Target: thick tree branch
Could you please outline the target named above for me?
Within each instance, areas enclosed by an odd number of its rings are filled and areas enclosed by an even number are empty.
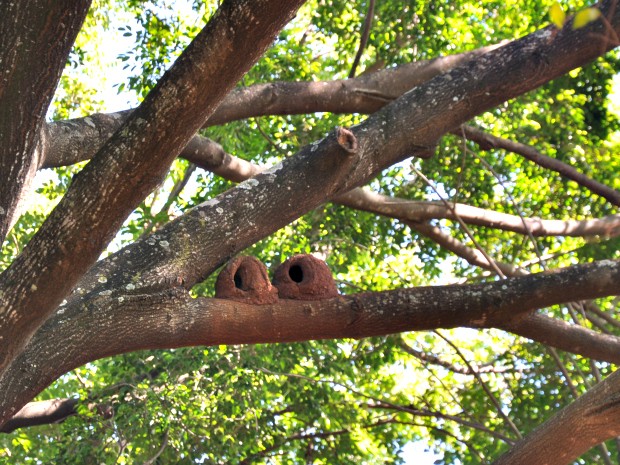
[[[4,241],[6,234],[19,215],[20,206],[42,158],[41,145],[44,134],[44,119],[69,53],[90,5],[90,1],[84,0],[68,3],[51,0],[0,1],[0,225],[0,244]]]
[[[19,428],[35,426],[59,422],[76,413],[75,408],[79,399],[69,398],[67,399],[57,399],[27,403],[24,407],[0,428],[0,433],[10,433]]]
[[[19,355],[0,382],[0,424],[12,416],[14,410],[24,405],[58,376],[89,361],[135,350],[180,347],[197,345],[265,343],[348,337],[358,338],[409,331],[468,326],[477,328],[504,327],[535,309],[559,303],[620,293],[620,263],[610,260],[563,269],[553,273],[544,273],[490,283],[416,288],[354,295],[319,301],[280,300],[274,305],[252,305],[220,299],[200,298],[193,299],[180,290],[153,295],[134,295],[127,289],[110,290],[74,298],[61,308],[39,331],[24,353]],[[605,360],[620,362],[620,350],[605,354]],[[48,341],[67,341],[63,347]],[[83,328],[97,328],[97,332],[87,332]]]
[[[422,83],[438,74],[446,72],[481,54],[497,47],[482,47],[475,51],[378,71],[352,80],[306,83],[302,82],[261,84],[233,91],[208,121],[209,125],[220,124],[233,120],[269,114],[297,114],[318,111],[371,113],[411,88]],[[94,134],[105,137],[106,131],[110,132],[109,123],[122,120],[129,112],[121,112],[108,115],[94,115],[65,122],[53,123],[50,128],[55,137],[50,138],[55,149],[49,151],[51,159],[45,159],[46,166],[61,166],[89,158],[88,151],[69,150],[70,146],[83,148],[85,137],[91,146],[97,139]],[[540,153],[531,146],[490,135],[470,126],[465,125],[451,132],[459,136],[465,136],[487,150],[492,147],[502,148],[521,155],[543,167],[551,169],[576,182],[615,204],[620,206],[620,193],[613,189],[581,173],[569,165]],[[221,147],[214,143],[213,148],[221,158]],[[195,141],[195,145],[206,145],[205,141]],[[64,134],[60,137],[59,127],[64,127]],[[357,90],[363,94],[360,99],[356,94]],[[351,87],[351,81],[356,81],[356,86]],[[193,160],[184,152],[183,157]]]
[[[222,4],[219,11],[176,61],[145,100],[75,179],[67,193],[20,255],[0,277],[0,318],[9,323],[0,327],[0,373],[46,318],[60,303],[77,281],[95,261],[128,215],[164,177],[170,164],[224,97],[271,43],[276,35],[303,1],[271,0],[252,6],[245,2],[232,0]]]
[[[169,247],[154,247],[145,241],[139,241],[123,251],[127,258],[151,256],[149,261],[136,260],[133,266],[122,270],[102,264],[99,272],[114,273],[113,268],[125,274],[127,280],[139,272],[142,284],[148,286],[162,279],[161,272],[164,268],[170,280],[182,280],[187,287],[202,279],[233,254],[336,195],[367,181],[382,169],[416,153],[426,156],[438,137],[471,117],[504,99],[530,89],[599,54],[606,42],[595,44],[588,28],[573,30],[568,28],[556,35],[547,29],[487,53],[480,58],[412,90],[374,114],[353,130],[358,148],[351,161],[347,161],[333,136],[308,146],[273,170],[258,175],[214,200],[197,207],[176,221],[161,229],[151,241],[155,244],[162,241]],[[225,250],[217,244],[222,237],[235,237],[235,246]],[[200,231],[190,240],[184,237],[184,231]]]
[[[572,462],[594,446],[605,440],[620,435],[620,423],[618,419],[620,412],[620,372],[615,372],[602,382],[590,389],[578,399],[560,411],[512,447],[509,452],[495,461],[493,465],[517,465],[535,463],[544,463],[548,465],[565,465]]]

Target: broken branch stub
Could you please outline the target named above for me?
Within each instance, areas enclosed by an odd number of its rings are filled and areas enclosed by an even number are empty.
[[[336,127],[336,137],[337,141],[341,148],[349,155],[356,154],[358,147],[358,143],[357,139],[353,133],[349,130],[345,128],[341,127]]]

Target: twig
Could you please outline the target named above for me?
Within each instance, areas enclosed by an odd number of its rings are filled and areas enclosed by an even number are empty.
[[[426,182],[426,183],[435,193],[446,206],[453,211],[454,216],[474,245],[487,260],[492,269],[502,278],[506,277],[505,275],[498,266],[495,261],[482,247],[476,240],[471,231],[464,222],[457,214],[450,202],[449,202],[443,198],[430,180],[421,172],[417,168],[413,168],[414,172]]]
[[[375,0],[369,0],[369,4],[367,13],[364,22],[361,36],[360,40],[360,44],[350,71],[348,78],[352,78],[355,76],[355,72],[361,58],[361,56],[367,44],[373,19],[374,13]]]
[[[168,430],[167,429],[164,433],[163,440],[161,445],[156,454],[150,459],[144,462],[144,465],[151,465],[155,463],[155,462],[163,452],[168,444],[168,440],[169,436],[168,434]]]
[[[456,353],[467,366],[483,389],[488,397],[496,408],[498,415],[502,417],[506,423],[519,439],[522,439],[522,435],[514,423],[503,411],[499,402],[491,391],[478,372],[475,371],[472,366],[459,348],[448,338],[438,331],[433,331],[457,352]]]
[[[501,148],[522,156],[544,168],[552,170],[588,189],[592,192],[604,198],[614,205],[620,206],[620,192],[585,175],[571,166],[556,159],[542,154],[531,146],[488,134],[478,129],[469,126],[463,125],[460,130],[471,140],[478,144],[483,150],[491,148]]]

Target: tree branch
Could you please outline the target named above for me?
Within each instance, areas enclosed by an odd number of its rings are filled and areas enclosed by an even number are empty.
[[[159,183],[168,170],[170,164],[234,85],[271,43],[275,36],[301,4],[302,0],[289,1],[279,0],[264,1],[262,7],[250,7],[246,2],[233,0],[222,4],[218,13],[196,37],[144,101],[74,180],[69,190],[20,255],[0,277],[0,318],[12,324],[0,326],[0,374],[40,325],[59,304],[78,280],[95,261],[129,214]]]
[[[76,413],[75,408],[79,399],[69,398],[66,399],[57,399],[27,403],[24,407],[0,428],[0,433],[10,433],[19,428],[35,426],[59,422]]]
[[[468,52],[399,66],[374,72],[352,79],[317,82],[279,82],[268,84],[260,84],[233,90],[223,101],[204,126],[211,126],[256,116],[273,115],[301,114],[319,111],[328,111],[334,113],[373,113],[407,91],[457,67],[500,46],[494,45]],[[131,114],[130,110],[108,114],[94,114],[87,117],[48,123],[49,139],[42,167],[65,166],[90,159]],[[180,155],[199,165],[199,161],[191,158],[194,151],[199,148],[203,154],[207,148],[213,151],[212,163],[224,158],[219,144],[196,135]]]
[[[375,295],[383,301],[374,316],[356,312],[355,300],[337,299],[336,314],[320,312],[327,303],[318,304],[314,332],[301,335],[304,326],[298,323],[308,318],[303,305],[286,303],[286,312],[256,313],[240,327],[237,313],[244,305],[237,303],[221,312],[217,303],[218,321],[229,318],[221,328],[216,321],[204,321],[216,304],[208,298],[187,302],[187,297],[178,287],[190,288],[212,272],[229,257],[325,201],[370,179],[383,169],[413,154],[428,157],[437,138],[473,116],[589,61],[612,45],[604,39],[593,39],[593,35],[606,32],[599,21],[577,30],[568,28],[558,33],[548,28],[489,52],[479,59],[414,89],[385,107],[351,130],[339,130],[326,139],[306,147],[282,164],[193,209],[152,235],[136,242],[93,266],[78,284],[68,302],[39,332],[1,380],[0,401],[3,421],[53,379],[60,366],[85,363],[84,347],[101,356],[148,347],[173,347],[213,338],[222,344],[229,337],[248,343],[266,336],[252,332],[258,329],[266,334],[275,327],[274,316],[284,313],[277,339],[286,340],[331,337],[355,337],[414,329],[412,314],[392,322],[388,329],[384,324],[385,316],[377,312],[399,308],[393,300],[399,293]],[[450,310],[465,301],[443,288],[440,294],[426,296],[423,302],[427,324],[436,329],[450,320],[452,325],[489,324],[483,311],[472,322]],[[591,283],[581,275],[562,285],[562,298],[575,300],[617,293],[602,277],[593,271],[587,276],[599,278]],[[532,289],[523,289],[511,300],[503,293],[496,296],[496,305],[505,300],[526,310],[553,303],[550,292],[524,302],[523,296],[532,296]],[[103,318],[110,311],[119,316],[80,326],[80,335],[73,340],[58,336],[52,329],[61,326],[76,332],[76,325],[85,314]],[[114,332],[105,334],[105,347],[93,347],[93,336],[103,337],[102,329]],[[602,262],[590,269],[616,269],[616,262]],[[112,347],[109,340],[129,341],[132,347]],[[620,29],[620,12],[609,20]],[[566,275],[558,273],[540,277],[544,281]],[[156,308],[163,310],[159,319],[150,315]],[[27,273],[19,278],[30,286],[30,277]],[[415,292],[426,293],[431,288],[419,288]],[[83,311],[84,306],[92,308],[97,311]],[[295,321],[286,319],[295,314]]]
[[[421,222],[403,221],[407,225],[435,242],[443,248],[452,252],[456,255],[464,259],[469,263],[489,271],[495,271],[495,267],[489,261],[478,249],[471,248],[427,222]],[[523,276],[528,274],[528,271],[508,263],[500,262],[494,262],[494,265],[506,276]]]
[[[620,234],[620,214],[586,220],[548,220],[537,218],[526,218],[456,203],[450,209],[442,202],[414,201],[390,197],[375,193],[367,189],[356,188],[331,200],[336,203],[390,217],[417,222],[433,219],[448,219],[455,220],[457,216],[467,224],[489,227],[528,235],[528,230],[534,236],[564,236],[583,237],[599,235],[606,237],[614,237]],[[201,136],[195,136],[179,155],[200,167],[233,182],[241,182],[265,170],[265,168],[229,154],[216,142]],[[67,144],[53,145],[60,151],[54,152],[59,166],[78,162],[72,157],[62,156],[80,152],[72,151],[69,147],[77,144],[84,143],[85,139],[77,138],[78,133],[84,135],[90,142],[93,138],[86,135],[95,130],[83,119],[77,119],[70,122],[52,123],[49,128],[54,134],[64,132],[67,127],[71,127],[72,137],[61,136],[56,139]],[[94,120],[103,121],[97,127],[113,126],[112,119],[107,115],[98,114],[89,117],[92,125]],[[76,125],[86,126],[84,132],[75,130]]]
[[[260,174],[213,200],[202,204],[160,230],[154,243],[162,241],[170,247],[160,247],[157,253],[153,253],[153,247],[145,241],[138,241],[123,251],[125,257],[151,256],[149,263],[135,261],[133,267],[120,269],[116,266],[103,268],[106,275],[119,271],[129,278],[139,272],[144,287],[161,280],[160,270],[165,269],[170,280],[182,280],[188,287],[202,279],[224,262],[228,257],[329,199],[370,179],[381,170],[415,153],[426,156],[437,138],[451,128],[504,98],[528,90],[601,52],[601,44],[594,44],[587,28],[575,30],[567,29],[551,38],[551,29],[542,31],[489,52],[479,59],[414,89],[374,114],[352,130],[358,147],[353,160],[345,161],[333,136],[304,148],[299,153],[271,171]],[[224,249],[217,244],[222,237],[235,237],[234,249]],[[182,231],[192,230],[200,233],[189,240]],[[192,256],[191,263],[182,257]],[[546,60],[542,66],[540,56]]]
[[[491,135],[471,126],[463,125],[460,131],[453,132],[458,135],[463,135],[468,139],[477,143],[482,149],[501,148],[522,156],[544,168],[552,170],[588,189],[592,192],[604,198],[616,206],[620,206],[620,192],[591,178],[580,172],[571,166],[561,161],[542,154],[534,148],[528,145],[502,138]]]
[[[375,0],[369,0],[368,8],[362,28],[362,33],[360,39],[360,43],[348,76],[349,80],[355,76],[356,69],[360,61],[362,55],[367,43],[369,36],[374,14]]]
[[[579,398],[556,414],[512,447],[510,451],[495,461],[493,465],[516,465],[534,463],[544,463],[548,465],[564,465],[572,462],[588,450],[602,441],[620,435],[620,423],[618,419],[620,412],[620,372],[615,372],[602,382],[590,389]]]
[[[598,235],[606,237],[615,237],[620,235],[620,215],[610,215],[599,219],[581,220],[546,220],[538,218],[522,218],[518,216],[493,211],[458,203],[450,203],[450,208],[442,202],[414,201],[386,196],[374,193],[367,189],[357,189],[335,199],[339,202],[360,210],[364,210],[390,217],[415,222],[420,222],[432,219],[444,219],[456,220],[457,217],[467,224],[489,227],[524,234],[530,233],[534,236],[565,236],[582,237]]]
[[[0,184],[0,244],[20,214],[20,207],[42,159],[41,144],[45,140],[44,119],[68,56],[91,2],[87,0],[81,0],[68,4],[51,0],[26,0],[0,3],[0,172],[2,177]]]
[[[509,321],[493,326],[536,341],[565,351],[579,354],[593,359],[618,363],[620,358],[613,354],[620,354],[620,338],[612,335],[602,334],[579,325],[571,325],[564,321],[539,314],[531,314],[521,320]]]
[[[440,366],[452,372],[465,375],[472,375],[475,373],[502,373],[513,369],[510,367],[503,367],[499,368],[494,366],[474,366],[470,364],[466,367],[459,366],[443,360],[435,355],[426,353],[412,347],[401,338],[397,341],[397,345],[406,353],[427,364],[428,363]]]
[[[200,298],[193,299],[185,292],[178,290],[155,295],[133,295],[126,289],[104,291],[74,298],[61,308],[39,331],[24,353],[19,355],[0,382],[0,423],[12,416],[11,407],[24,405],[58,376],[89,361],[135,350],[181,347],[196,345],[266,343],[349,337],[357,338],[411,331],[467,326],[476,328],[505,327],[535,309],[559,303],[620,293],[620,263],[609,260],[586,265],[578,265],[551,273],[534,274],[491,283],[427,287],[361,294],[319,301],[280,300],[274,305],[252,305],[220,299]],[[620,362],[620,351],[614,349],[602,358],[616,363]],[[61,350],[49,341],[66,341]],[[97,328],[97,332],[87,332],[83,328]]]

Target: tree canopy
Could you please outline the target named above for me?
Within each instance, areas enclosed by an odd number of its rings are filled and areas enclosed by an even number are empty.
[[[439,464],[616,463],[620,454],[620,374],[613,374],[620,359],[620,213],[620,131],[617,86],[620,7],[615,0],[589,5],[572,0],[416,2],[363,0],[81,1],[26,0],[0,3],[0,432],[0,463],[167,463],[366,464],[403,463],[403,448],[418,441],[440,456]],[[226,285],[233,294],[215,294]]]

